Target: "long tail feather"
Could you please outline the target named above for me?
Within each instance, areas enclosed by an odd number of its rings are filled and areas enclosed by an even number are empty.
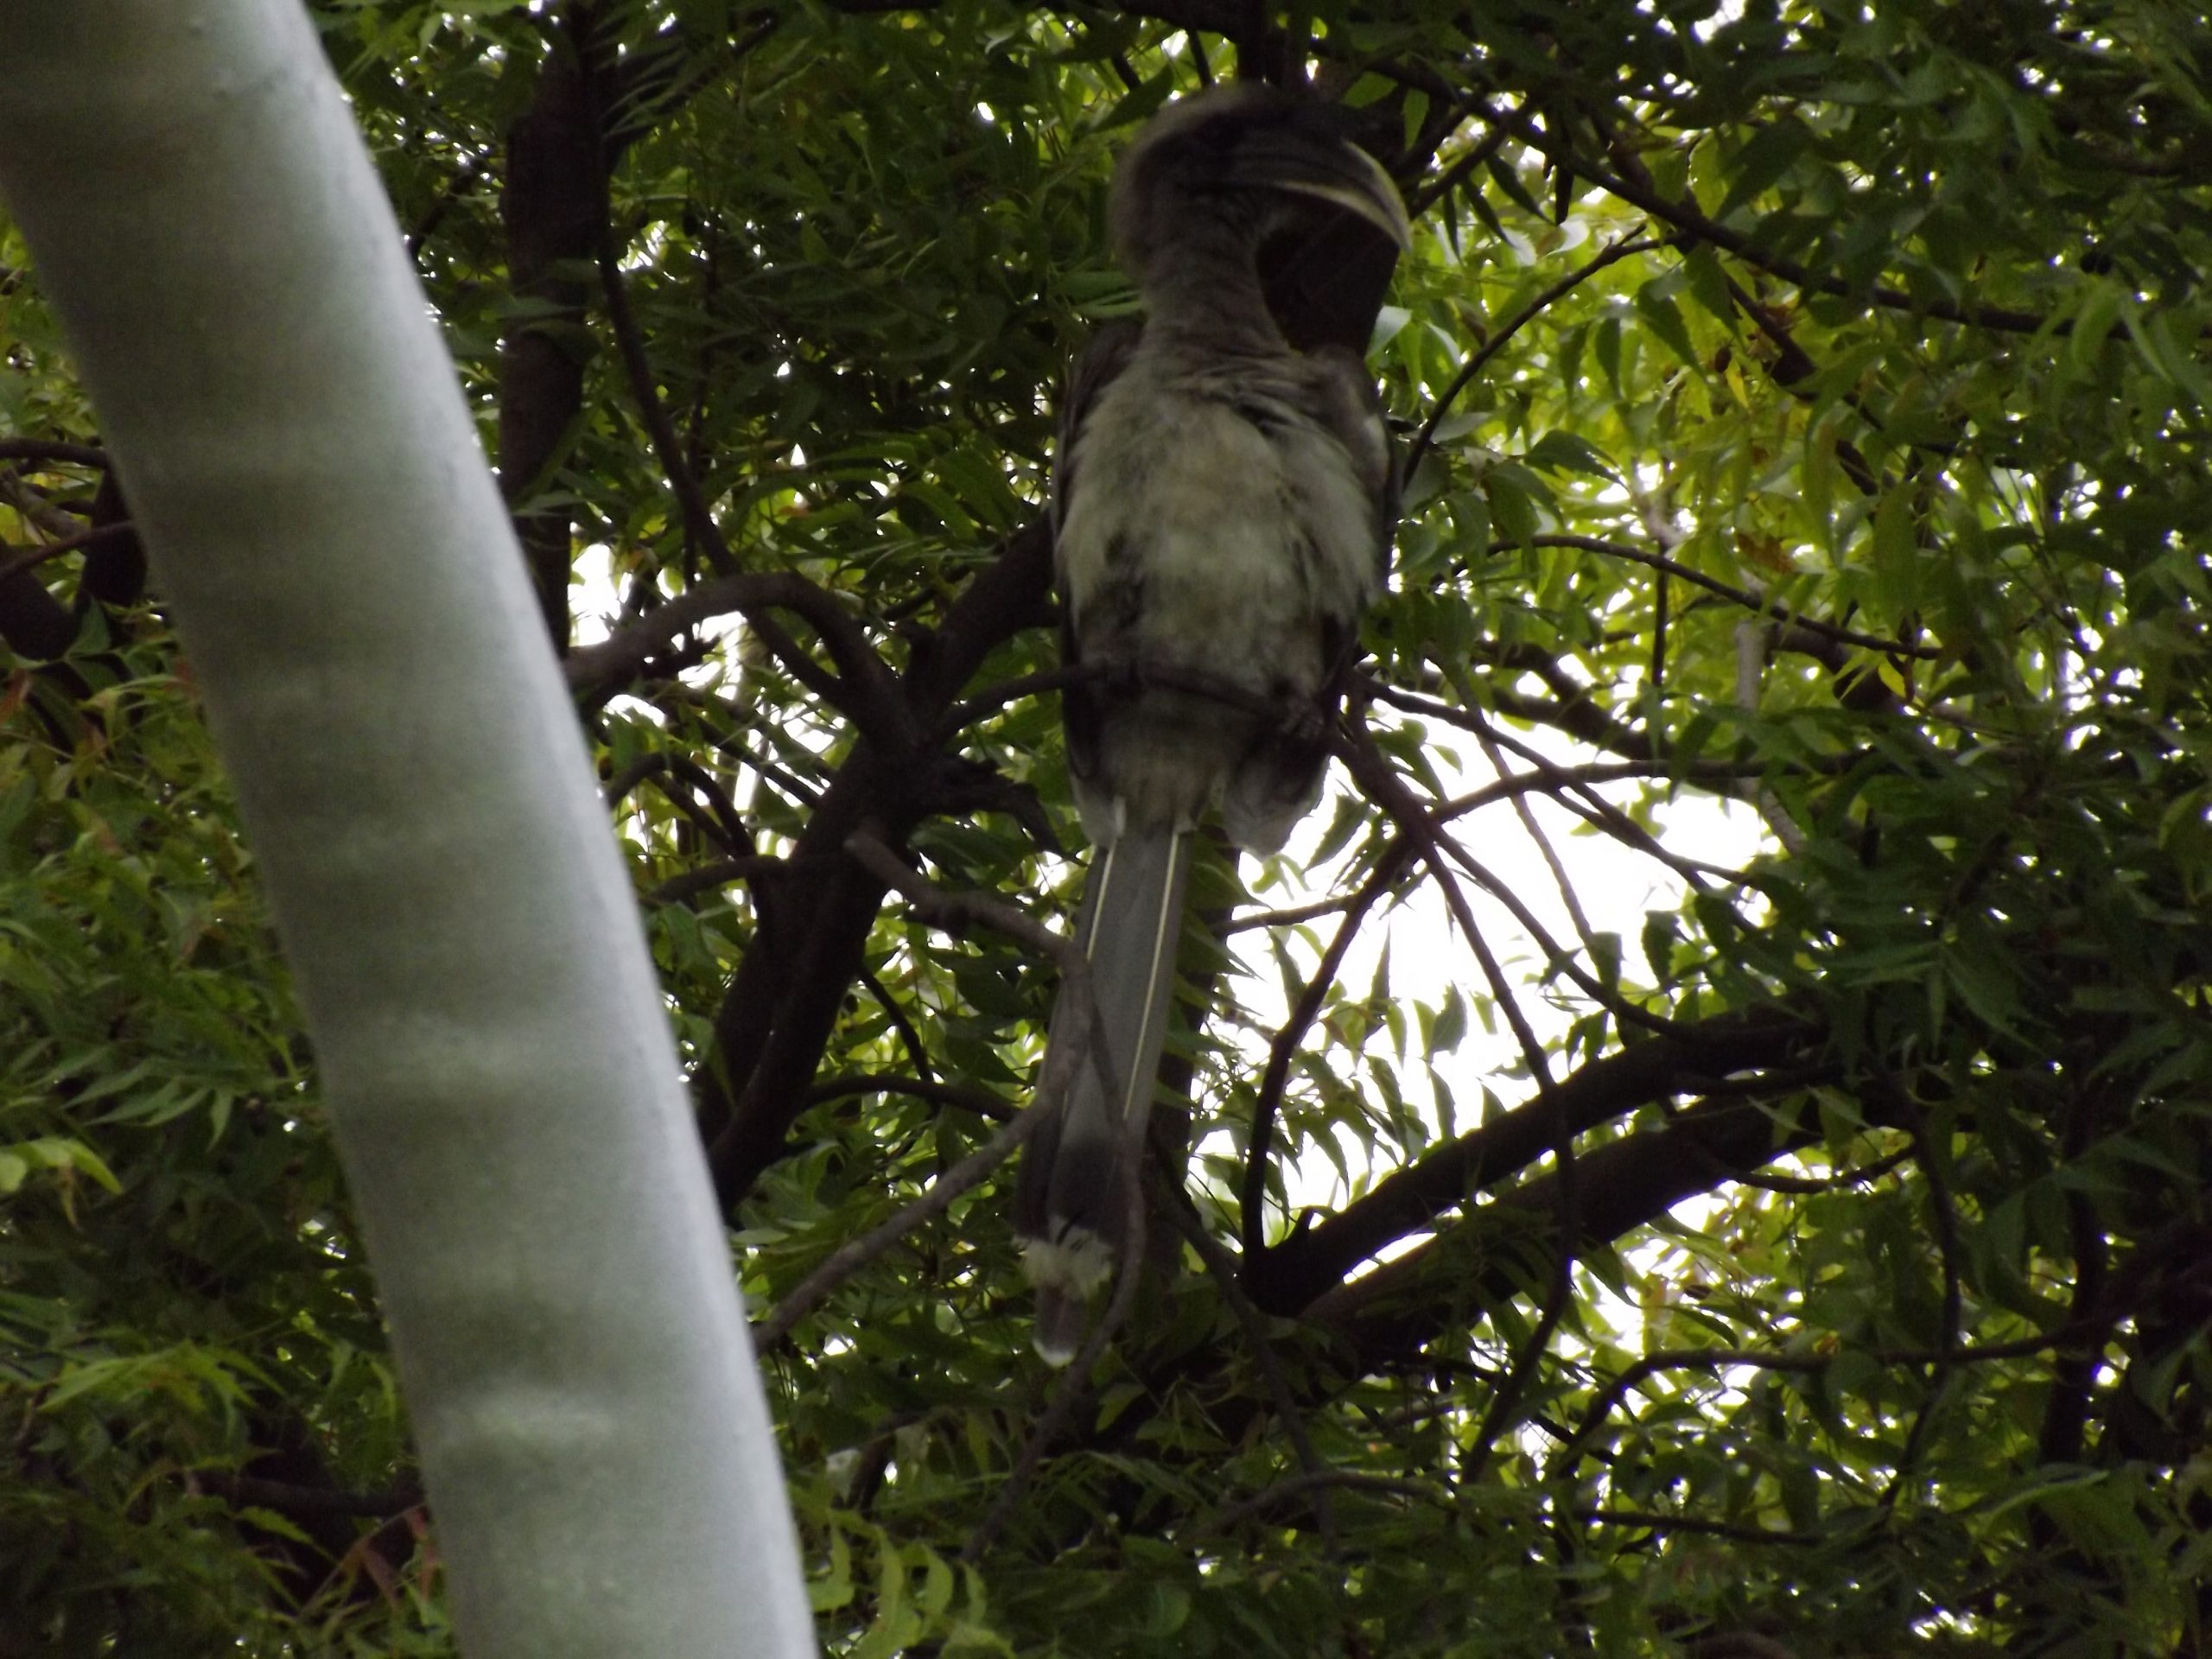
[[[1077,931],[1090,964],[1096,1024],[1064,985],[1048,1033],[1048,1052],[1077,1044],[1072,1076],[1055,1112],[1033,1136],[1027,1151],[1017,1197],[1017,1228],[1027,1242],[1024,1264],[1039,1295],[1035,1345],[1050,1363],[1065,1364],[1080,1344],[1085,1301],[1109,1274],[1127,1241],[1127,1185],[1140,1156],[1173,989],[1175,950],[1192,853],[1190,831],[1127,833],[1095,855]],[[1054,1071],[1049,1052],[1044,1076]]]

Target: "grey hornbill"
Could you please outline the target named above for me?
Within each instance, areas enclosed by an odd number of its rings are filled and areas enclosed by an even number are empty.
[[[1134,1179],[1164,1036],[1194,824],[1217,802],[1228,838],[1245,851],[1274,854],[1319,798],[1326,768],[1325,725],[1355,652],[1361,613],[1384,582],[1395,509],[1395,473],[1376,387],[1360,357],[1409,224],[1389,175],[1341,132],[1342,112],[1308,97],[1245,82],[1181,100],[1156,117],[1119,163],[1109,205],[1116,250],[1144,300],[1144,321],[1109,327],[1082,353],[1069,378],[1053,482],[1052,518],[1065,662],[1099,670],[1062,692],[1071,782],[1093,857],[1078,925],[1098,1018],[1060,996],[1047,1045],[1080,1044],[1071,1082],[1027,1149],[1017,1198],[1017,1224],[1039,1300],[1036,1347],[1054,1364],[1071,1358],[1083,1331],[1084,1306],[1124,1244]]]

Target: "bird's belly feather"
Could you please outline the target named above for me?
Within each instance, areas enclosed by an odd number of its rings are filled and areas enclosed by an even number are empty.
[[[1310,423],[1263,430],[1230,404],[1213,399],[1154,397],[1145,420],[1123,420],[1098,410],[1077,451],[1083,486],[1059,528],[1059,580],[1081,660],[1169,668],[1218,680],[1246,695],[1278,700],[1315,694],[1332,666],[1324,657],[1329,625],[1351,629],[1376,583],[1376,530],[1366,495],[1341,444]],[[1108,840],[1123,825],[1154,827],[1191,822],[1251,747],[1260,716],[1199,693],[1141,685],[1135,693],[1102,697],[1097,777],[1080,793],[1088,833]]]

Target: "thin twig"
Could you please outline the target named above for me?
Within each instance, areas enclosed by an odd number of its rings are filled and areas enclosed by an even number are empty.
[[[620,251],[610,219],[602,234],[599,264],[609,320],[636,403],[658,461],[679,505],[685,525],[715,571],[726,581],[737,577],[740,563],[722,535],[663,403],[628,297],[620,264]],[[823,700],[887,736],[912,737],[906,706],[881,659],[848,628],[823,633],[823,643],[840,664],[841,677],[826,675],[767,612],[773,601],[741,606],[748,624],[790,673]],[[792,573],[785,573],[789,583],[822,594],[817,585]],[[782,604],[804,614],[814,606],[785,599]]]
[[[137,534],[133,523],[126,522],[95,527],[48,543],[29,548],[0,562],[0,582],[3,582],[63,555]]]
[[[926,1192],[858,1239],[839,1247],[753,1329],[755,1352],[764,1353],[781,1342],[801,1320],[849,1278],[913,1230],[943,1212],[954,1200],[976,1185],[1026,1141],[1049,1112],[1048,1097],[1040,1091],[1038,1097],[983,1145],[938,1178]]]
[[[1448,1509],[1455,1507],[1450,1491],[1421,1482],[1350,1471],[1329,1470],[1287,1478],[1219,1513],[1182,1536],[1186,1544],[1229,1532],[1247,1520],[1323,1488],[1366,1491],[1407,1497]]]
[[[934,1081],[937,1073],[918,1029],[877,973],[864,969],[859,976],[899,1035],[916,1071],[926,1078]]]
[[[1785,605],[1718,580],[1673,558],[1596,537],[1561,532],[1541,534],[1529,537],[1525,545],[1533,548],[1571,548],[1637,563],[1674,576],[1751,611],[1849,645],[1891,656],[1936,661],[1945,654],[1940,648],[1911,645],[1895,639],[1865,634],[1794,612]],[[1497,550],[1510,550],[1523,543],[1500,541],[1492,544]]]
[[[868,1094],[900,1095],[974,1113],[991,1121],[1007,1122],[1018,1115],[1005,1099],[982,1088],[934,1078],[924,1079],[898,1074],[869,1072],[842,1074],[818,1079],[807,1089],[810,1105]]]
[[[1683,1516],[1611,1509],[1593,1508],[1576,1511],[1576,1518],[1584,1521],[1727,1538],[1746,1542],[1808,1547],[1827,1541],[1821,1534],[1774,1529],[1717,1522]]]
[[[1662,1371],[1675,1370],[1715,1370],[1738,1367],[1806,1373],[1819,1373],[1833,1363],[1834,1356],[1780,1353],[1757,1350],[1701,1347],[1658,1351],[1647,1354],[1621,1371],[1593,1401],[1572,1439],[1552,1457],[1552,1467],[1571,1471],[1575,1459],[1583,1452],[1609,1416],[1638,1385]]]
[[[1134,1179],[1126,1182],[1127,1227],[1116,1290],[1105,1314],[1063,1374],[1051,1402],[1039,1418],[988,1513],[964,1545],[961,1559],[971,1563],[980,1560],[989,1549],[1025,1497],[1046,1455],[1091,1391],[1091,1372],[1133,1305],[1143,1253],[1144,1208],[1140,1185]]]
[[[1639,239],[1631,232],[1628,238],[1611,244],[1593,257],[1543,290],[1512,316],[1464,362],[1436,401],[1407,454],[1404,469],[1409,478],[1433,442],[1434,432],[1457,397],[1516,333],[1550,306],[1596,273],[1627,257],[1662,245],[1661,242]]]
[[[1541,1045],[1452,875],[1441,849],[1448,845],[1465,862],[1465,854],[1431,819],[1383,758],[1370,732],[1363,726],[1355,732],[1342,728],[1347,753],[1358,755],[1354,775],[1363,774],[1369,792],[1407,832],[1423,842],[1423,853],[1459,926],[1477,957],[1493,999],[1514,1029],[1552,1135],[1555,1174],[1555,1223],[1558,1237],[1554,1281],[1535,1323],[1514,1358],[1505,1380],[1496,1391],[1471,1444],[1463,1471],[1470,1481],[1480,1478],[1493,1445],[1510,1427],[1548,1342],[1571,1302],[1580,1228],[1580,1196],[1573,1149],[1574,1131]],[[1478,879],[1489,880],[1478,864]],[[1493,897],[1504,896],[1491,884]]]
[[[1318,1454],[1268,1334],[1262,1316],[1242,1287],[1236,1266],[1222,1245],[1212,1237],[1183,1187],[1160,1178],[1162,1207],[1207,1268],[1243,1332],[1302,1469],[1308,1477],[1325,1477],[1332,1472]],[[1314,1489],[1313,1514],[1328,1554],[1334,1559],[1341,1548],[1333,1511],[1327,1500],[1325,1486]]]
[[[931,883],[899,859],[877,834],[865,828],[849,837],[843,849],[871,875],[906,898],[924,920],[957,936],[980,924],[995,930],[1058,963],[1064,976],[1083,976],[1088,969],[1083,953],[1072,942],[1016,908],[981,893],[948,891]]]
[[[792,861],[772,855],[753,855],[714,861],[671,877],[644,893],[639,902],[647,908],[655,908],[681,903],[706,892],[787,871],[792,868]]]
[[[110,465],[109,453],[102,447],[62,441],[18,437],[0,439],[0,461],[68,464],[104,468]]]
[[[1864,286],[1822,274],[1759,247],[1752,238],[1715,222],[1690,204],[1669,198],[1649,183],[1628,180],[1560,144],[1524,112],[1502,111],[1478,99],[1471,99],[1470,111],[1491,124],[1504,124],[1540,152],[1597,187],[1709,244],[1804,289],[1916,315],[2004,332],[2035,334],[2049,326],[2062,333],[2070,332],[2071,320],[2052,321],[2037,314],[2000,308],[1957,305],[1878,285]]]
[[[1275,1119],[1286,1089],[1291,1060],[1314,1020],[1367,914],[1383,894],[1395,885],[1408,860],[1411,843],[1402,837],[1379,858],[1373,873],[1349,903],[1334,937],[1270,1044],[1269,1056],[1257,1090],[1239,1194],[1241,1239],[1247,1254],[1256,1255],[1264,1247],[1264,1211],[1268,1164]]]
[[[1516,791],[1510,798],[1514,811],[1525,833],[1536,848],[1553,880],[1585,952],[1595,958],[1599,953],[1593,930],[1560,861],[1535,816],[1523,792]],[[1478,739],[1500,782],[1512,776],[1507,771],[1504,756],[1493,734],[1485,730]]]
[[[1474,171],[1491,160],[1511,135],[1503,128],[1494,128],[1406,202],[1408,219],[1418,220],[1434,205],[1459,187]]]

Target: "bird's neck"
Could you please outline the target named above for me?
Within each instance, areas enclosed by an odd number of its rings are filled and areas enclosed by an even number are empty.
[[[1215,351],[1240,349],[1275,352],[1286,349],[1284,337],[1269,313],[1257,272],[1249,229],[1210,219],[1192,225],[1154,249],[1141,284],[1147,308],[1146,340],[1162,345],[1197,344]]]

